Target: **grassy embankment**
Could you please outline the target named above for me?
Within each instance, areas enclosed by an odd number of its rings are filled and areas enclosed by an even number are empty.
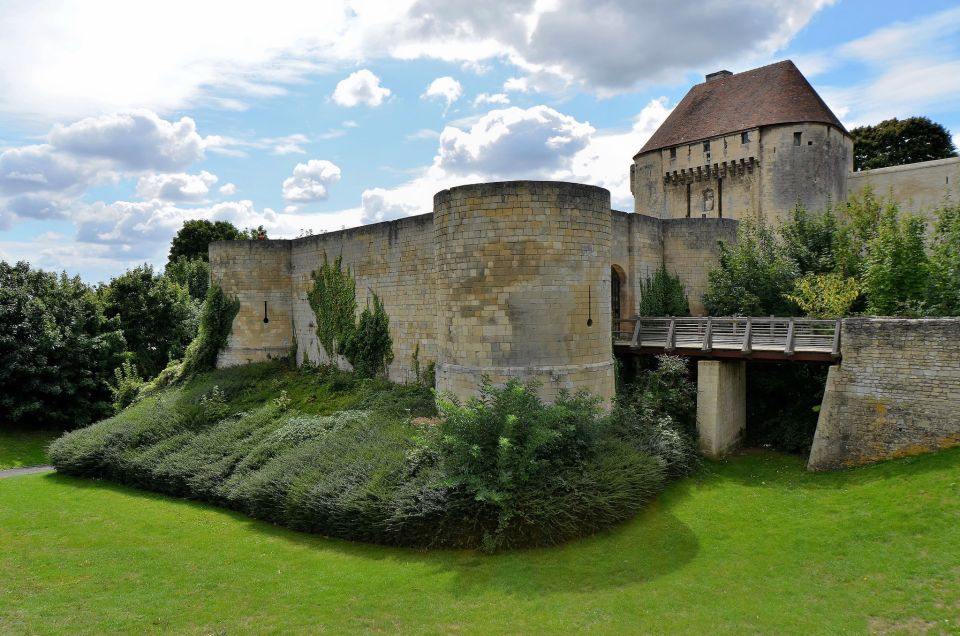
[[[960,449],[838,473],[808,474],[797,457],[753,453],[708,466],[706,474],[673,484],[649,509],[613,531],[557,547],[486,556],[467,551],[417,551],[352,543],[288,531],[226,510],[100,482],[49,474],[0,480],[0,633],[248,633],[252,632],[411,633],[667,633],[716,634],[959,633],[960,624]]]
[[[24,431],[0,429],[0,470],[40,465],[49,463],[47,452],[47,447],[60,433],[49,431]]]

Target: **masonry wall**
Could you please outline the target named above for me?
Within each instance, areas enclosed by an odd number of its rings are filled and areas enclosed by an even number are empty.
[[[413,355],[417,350],[421,366],[437,361],[436,330],[436,290],[435,283],[433,215],[428,214],[308,237],[291,241],[291,280],[293,331],[297,345],[297,359],[302,362],[304,357],[314,363],[329,362],[329,356],[318,343],[316,335],[316,317],[306,295],[313,285],[312,273],[320,269],[325,255],[331,261],[342,255],[343,268],[349,268],[356,281],[358,313],[365,307],[374,292],[380,297],[389,316],[394,358],[389,368],[389,379],[400,382],[415,380]],[[337,361],[340,366],[349,366],[342,358]]]
[[[228,296],[236,296],[240,302],[239,311],[234,321],[227,347],[219,353],[217,367],[232,366],[282,357],[290,354],[294,343],[291,298],[291,253],[289,241],[220,241],[209,244],[209,255],[212,281],[221,286]],[[264,322],[265,310],[269,322]]]
[[[932,222],[934,218],[934,212],[949,197],[955,202],[960,200],[960,157],[849,173],[848,179],[848,194],[860,193],[868,184],[880,196],[891,196],[900,203],[901,209],[924,216]]]
[[[853,147],[851,138],[840,130],[830,125],[815,123],[804,123],[764,127],[761,131],[761,157],[760,210],[767,221],[774,225],[787,218],[798,202],[805,206],[807,210],[817,212],[825,209],[828,203],[842,201],[846,198],[848,176],[853,164]],[[797,132],[800,136],[798,146],[794,138]]]
[[[702,297],[708,286],[708,272],[719,263],[719,241],[735,242],[738,222],[731,219],[664,219],[661,223],[663,260],[667,270],[679,276],[687,291],[691,315],[704,315],[705,311],[702,301]]]
[[[613,398],[614,382],[610,313],[611,219],[609,192],[601,188],[571,183],[522,181],[462,186],[438,193],[433,200],[437,279],[437,334],[439,357],[436,388],[464,398],[474,395],[483,375],[500,384],[510,378],[540,381],[542,397],[552,400],[560,390],[585,389],[606,400]]]
[[[960,319],[907,319],[864,318],[843,320],[841,346],[842,364],[830,368],[824,397],[808,466],[812,471],[854,466],[880,460],[921,453],[960,444]]]

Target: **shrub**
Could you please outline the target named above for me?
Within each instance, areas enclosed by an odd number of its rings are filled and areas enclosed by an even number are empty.
[[[194,375],[186,381],[147,395],[113,417],[57,440],[50,451],[54,464],[65,474],[105,478],[178,496],[201,499],[238,509],[273,523],[350,539],[423,547],[505,548],[555,543],[593,532],[628,519],[662,488],[666,472],[679,463],[661,425],[657,443],[618,438],[618,429],[599,411],[597,400],[584,394],[561,396],[553,406],[541,403],[534,386],[511,382],[499,388],[484,384],[481,396],[462,405],[445,400],[440,423],[414,424],[410,416],[434,413],[421,404],[429,390],[419,385],[391,385],[382,380],[356,380],[332,371],[294,371],[278,362]],[[677,370],[666,369],[648,383],[658,394],[647,399],[647,408],[686,412],[674,390]],[[364,410],[345,410],[329,415],[311,415],[297,410],[296,405],[326,408],[301,398],[309,386],[314,396],[339,405],[343,397],[328,390],[340,380],[354,404],[364,404]]]
[[[786,294],[787,298],[794,303],[809,316],[817,318],[838,318],[848,315],[861,293],[861,286],[855,278],[845,278],[835,273],[828,274],[809,274],[797,280],[792,294]]]
[[[226,346],[232,327],[233,321],[239,310],[240,304],[237,298],[229,299],[218,285],[212,285],[208,290],[200,315],[198,332],[196,337],[187,348],[182,367],[181,374],[188,375],[215,368],[218,354]]]
[[[685,359],[672,356],[658,356],[658,368],[643,373],[634,384],[626,388],[618,396],[611,414],[612,429],[620,439],[626,440],[637,449],[661,461],[664,469],[669,476],[682,476],[695,470],[700,464],[700,457],[697,448],[696,413],[695,398],[697,389],[690,379]]]
[[[875,315],[896,315],[902,313],[905,308],[925,301],[929,282],[929,263],[926,255],[924,238],[925,226],[921,218],[910,215],[899,216],[895,209],[888,209],[881,217],[876,236],[868,242],[864,283],[864,288],[868,301],[867,311]]]
[[[114,412],[119,412],[137,400],[144,385],[144,382],[137,371],[136,367],[128,360],[115,370],[116,385],[113,388],[113,402]]]
[[[639,316],[689,316],[689,305],[686,292],[679,276],[669,273],[663,264],[652,277],[647,277],[641,282],[640,293]]]

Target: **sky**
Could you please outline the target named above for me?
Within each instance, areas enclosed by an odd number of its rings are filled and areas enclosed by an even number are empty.
[[[242,228],[263,225],[272,238],[288,238],[431,212],[433,193],[458,184],[508,179],[553,179],[595,184],[609,189],[615,209],[633,211],[627,173],[632,157],[692,85],[720,68],[736,72],[791,58],[848,128],[896,117],[926,116],[946,126],[960,147],[960,6],[956,1],[816,0],[369,0],[275,0],[268,2],[172,0],[0,0],[0,258],[102,282],[144,262],[163,268],[171,238],[187,219],[227,220]]]

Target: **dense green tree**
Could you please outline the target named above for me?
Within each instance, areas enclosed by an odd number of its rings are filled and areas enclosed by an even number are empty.
[[[702,298],[705,306],[710,315],[750,315],[755,316],[776,315],[780,316],[797,315],[797,306],[785,297],[785,293],[793,289],[798,273],[796,264],[788,257],[782,244],[773,230],[761,221],[746,220],[741,222],[736,243],[731,245],[721,241],[718,267],[710,271],[708,289]]]
[[[113,279],[102,291],[105,304],[105,312],[108,317],[117,317],[138,371],[144,378],[152,378],[164,368],[170,360],[181,357],[186,347],[197,333],[197,309],[187,289],[165,276],[155,274],[152,266],[144,264]]]
[[[172,239],[169,252],[168,263],[174,263],[180,258],[208,260],[208,246],[211,242],[223,240],[243,240],[251,238],[249,232],[242,231],[228,221],[219,221],[213,222],[200,219],[186,221],[183,226]]]
[[[953,203],[938,210],[930,254],[930,281],[928,297],[931,312],[937,315],[960,316],[960,204]]]
[[[780,229],[785,256],[794,262],[800,275],[832,273],[837,267],[836,251],[840,235],[840,224],[832,209],[828,209],[818,214],[812,214],[801,205],[797,205],[792,212],[789,220],[782,225]]]
[[[925,117],[911,117],[901,120],[895,118],[883,121],[872,126],[861,126],[850,131],[854,142],[854,169],[858,170],[900,165],[957,156],[956,149],[949,133],[944,126]]]
[[[929,264],[925,249],[925,225],[923,219],[912,215],[899,215],[895,209],[887,209],[881,217],[876,236],[869,241],[863,283],[867,299],[867,311],[874,315],[893,315],[923,313],[929,285]]]
[[[0,260],[0,426],[73,428],[83,426],[111,413],[112,396],[110,385],[115,368],[122,363],[125,343],[117,321],[106,318],[101,302],[94,291],[79,279],[32,269],[24,261],[12,266]]]
[[[667,271],[666,267],[662,265],[652,277],[649,276],[641,282],[640,291],[639,316],[689,316],[689,306],[686,292],[679,276],[671,274]]]
[[[210,282],[210,271],[208,262],[199,258],[189,259],[185,257],[181,257],[172,262],[168,262],[165,269],[165,275],[172,280],[187,289],[191,297],[197,302],[201,302],[205,299]]]

